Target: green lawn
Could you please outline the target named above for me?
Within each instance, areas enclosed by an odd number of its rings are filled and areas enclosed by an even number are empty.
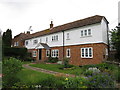
[[[54,71],[64,73],[71,74],[80,75],[83,71],[80,67],[76,66],[75,65],[75,69],[71,69],[63,70],[58,68],[62,67],[62,65],[54,64],[30,64],[30,66],[41,68]]]
[[[18,79],[19,78],[21,82],[21,83],[25,84],[23,83],[28,84],[35,84],[41,81],[42,80],[43,80],[48,77],[50,76],[54,76],[53,75],[47,74],[40,72],[34,71],[29,69],[23,68],[17,75]]]

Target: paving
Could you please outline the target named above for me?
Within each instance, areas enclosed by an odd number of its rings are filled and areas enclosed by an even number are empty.
[[[24,64],[23,67],[29,69],[36,71],[45,73],[50,74],[57,76],[61,76],[70,77],[75,77],[75,75],[62,73],[48,70],[40,68],[29,66],[29,64]]]

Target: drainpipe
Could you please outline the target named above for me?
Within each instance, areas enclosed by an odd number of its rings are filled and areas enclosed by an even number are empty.
[[[62,31],[63,33],[63,61],[64,59],[64,31]]]

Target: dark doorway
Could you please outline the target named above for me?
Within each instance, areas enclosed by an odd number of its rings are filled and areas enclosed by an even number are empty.
[[[42,58],[42,49],[39,49],[39,60],[43,59]]]

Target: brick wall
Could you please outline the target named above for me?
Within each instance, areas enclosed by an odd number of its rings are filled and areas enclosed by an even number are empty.
[[[71,56],[70,59],[69,57],[70,61],[69,63],[75,65],[81,65],[94,64],[98,64],[107,59],[106,52],[105,48],[109,48],[108,47],[106,44],[100,43],[98,44],[89,44],[81,45],[67,46],[64,47],[64,58],[66,58],[66,49],[70,49]],[[81,58],[81,48],[86,48],[87,47],[92,47],[93,49],[93,58]],[[52,48],[51,49],[51,50],[56,49],[60,50],[59,51],[59,60],[63,60],[63,47],[54,47]],[[44,49],[42,49],[42,61],[44,61],[48,59],[46,56],[46,50]],[[38,60],[38,56],[37,55],[36,60]],[[32,49],[31,51],[33,51]]]

